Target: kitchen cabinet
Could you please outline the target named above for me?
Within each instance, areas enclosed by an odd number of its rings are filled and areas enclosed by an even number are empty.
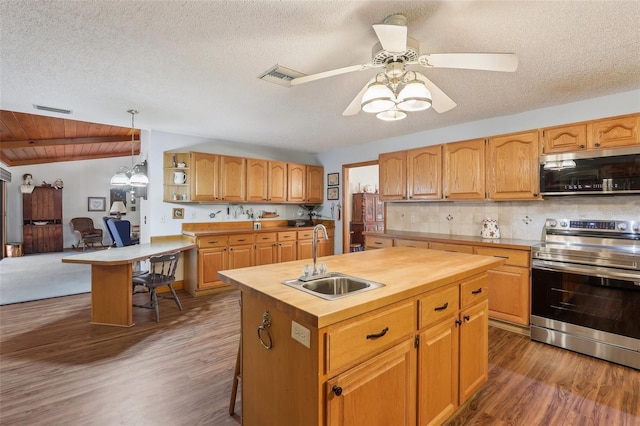
[[[490,138],[487,145],[487,180],[488,198],[495,200],[530,200],[539,199],[539,154],[538,131],[520,133]]]
[[[587,149],[587,123],[573,124],[546,128],[542,130],[543,152],[545,154],[579,151]]]
[[[258,233],[255,237],[256,244],[255,245],[255,258],[254,265],[258,266],[261,265],[277,263],[278,262],[277,241],[277,233],[273,232],[267,233]]]
[[[195,152],[191,154],[192,175],[190,182],[191,196],[190,200],[199,202],[206,201],[215,201],[220,199],[218,183],[219,169],[220,165],[219,156],[214,154],[198,153]]]
[[[591,135],[588,146],[589,149],[603,149],[624,147],[640,145],[640,114],[629,115],[606,119],[598,120],[591,122]]]
[[[324,169],[322,166],[306,165],[306,171],[307,175],[306,179],[307,185],[305,203],[319,204],[324,202]]]
[[[379,174],[379,187],[380,199],[384,201],[391,200],[407,200],[407,187],[406,183],[407,163],[406,151],[393,152],[380,154],[378,158]]]
[[[451,201],[462,200],[484,200],[486,195],[485,184],[485,141],[481,139],[468,141],[449,143],[444,145],[443,191],[444,198]]]
[[[239,234],[237,235],[229,235],[228,238],[229,251],[228,260],[228,267],[231,269],[253,266],[255,261],[255,249],[254,240],[255,236],[252,234]]]
[[[525,326],[529,326],[530,316],[530,251],[482,247],[475,247],[474,252],[479,255],[492,256],[506,259],[506,264],[489,271],[489,315],[493,318]]]
[[[277,254],[278,262],[283,262],[292,261],[297,259],[297,252],[296,231],[285,231],[277,233]]]
[[[163,201],[171,202],[182,201],[192,201],[192,190],[191,186],[193,177],[191,169],[191,153],[187,152],[163,152]],[[184,165],[178,168],[178,164]]]
[[[36,186],[31,193],[23,193],[23,248],[24,254],[42,253],[49,252],[63,252],[62,213],[62,190],[51,186]]]
[[[297,259],[312,259],[313,249],[313,230],[311,229],[305,230],[297,231]],[[327,228],[327,233],[328,239],[325,240],[322,231],[318,230],[317,233],[317,239],[318,243],[317,248],[317,257],[334,255],[334,228]]]
[[[246,200],[246,158],[227,156],[220,156],[220,199],[225,202],[242,202]]]
[[[253,159],[247,159],[247,189],[246,202],[259,202],[282,203],[286,201],[287,182],[286,163],[282,162]]]
[[[389,237],[367,234],[369,235],[365,235],[365,250],[385,248],[393,246],[393,239]]]
[[[380,199],[378,194],[364,193],[356,193],[352,195],[352,215],[350,225],[351,239],[351,243],[364,245],[364,237],[362,232],[369,231],[384,231],[384,204]]]
[[[302,164],[288,163],[287,166],[287,175],[288,181],[287,188],[287,201],[291,202],[302,203],[306,202],[306,181],[307,177],[306,172],[306,166]]]
[[[442,145],[436,145],[407,151],[407,164],[408,168],[407,173],[408,199],[413,200],[437,200],[442,199]]]
[[[473,254],[473,247],[468,245],[458,244],[454,244],[439,242],[429,242],[429,249],[442,250],[452,252],[457,252],[462,253]]]
[[[192,285],[188,289],[193,295],[198,290],[204,290],[224,286],[218,277],[218,272],[222,270],[228,269],[228,236],[217,236],[215,237],[205,237],[197,239],[197,268],[198,272],[197,277],[197,289]]]

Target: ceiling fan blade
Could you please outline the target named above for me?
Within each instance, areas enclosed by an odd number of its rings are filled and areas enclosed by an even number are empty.
[[[407,29],[406,25],[404,26],[389,24],[374,24],[373,28],[384,50],[391,53],[402,53],[406,51],[407,35]]]
[[[427,78],[423,75],[416,72],[416,76],[418,80],[423,81],[426,86],[430,92],[432,97],[432,107],[435,111],[439,113],[443,113],[452,109],[458,105],[454,101],[433,83]]]
[[[321,79],[356,71],[360,71],[383,66],[381,65],[375,65],[370,63],[368,64],[355,65],[336,69],[318,73],[295,78],[290,81],[290,85],[293,86]]]
[[[361,109],[361,101],[364,94],[368,87],[375,79],[375,77],[369,80],[360,91],[344,111],[342,115],[347,116],[356,115]]]
[[[515,72],[518,66],[518,59],[516,54],[508,53],[442,53],[438,54],[424,54],[419,57],[419,63],[423,66],[430,68],[451,68],[481,70],[509,72]]]

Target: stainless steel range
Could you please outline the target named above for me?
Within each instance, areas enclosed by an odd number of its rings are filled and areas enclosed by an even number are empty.
[[[640,221],[591,220],[547,219],[543,231],[543,243],[532,248],[532,282],[531,339],[640,369]]]

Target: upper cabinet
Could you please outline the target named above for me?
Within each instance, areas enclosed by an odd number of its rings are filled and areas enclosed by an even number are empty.
[[[322,166],[307,165],[306,168],[307,177],[306,202],[309,203],[322,203],[324,200],[324,195],[323,191],[324,185],[324,170]]]
[[[324,185],[323,178],[324,170],[322,166],[307,165],[301,164],[287,163],[287,201],[297,203],[322,203],[324,200],[323,191]]]
[[[224,202],[239,202],[246,201],[246,158],[227,156],[220,156],[220,199]]]
[[[254,159],[247,159],[247,182],[246,201],[251,202],[261,202],[281,203],[286,201],[287,189],[287,164],[283,162]]]
[[[444,144],[443,192],[445,198],[449,200],[481,200],[485,198],[485,141],[481,139]]]
[[[529,132],[521,133],[490,138],[487,145],[487,180],[488,198],[495,200],[529,200],[539,198],[538,150],[538,131]]]
[[[287,163],[283,162],[269,161],[268,168],[267,201],[273,203],[283,203],[286,201],[287,191]]]
[[[604,149],[634,146],[640,144],[640,114],[633,114],[623,116],[546,128],[542,130],[543,154],[549,154],[567,152],[574,152],[595,149]]]
[[[192,195],[192,201],[196,201],[200,202],[207,201],[215,201],[219,199],[219,194],[218,179],[220,163],[219,155],[195,152],[191,154],[192,176],[194,178],[190,179]]]
[[[379,189],[380,199],[384,201],[391,200],[407,200],[407,182],[406,178],[407,168],[407,151],[396,151],[398,152],[385,153],[379,155]]]
[[[429,199],[442,199],[442,145],[437,145],[407,151],[407,181],[408,199],[414,199],[418,200]]]

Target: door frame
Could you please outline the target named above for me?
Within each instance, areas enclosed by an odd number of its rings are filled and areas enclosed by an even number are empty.
[[[342,165],[342,220],[342,253],[349,253],[350,241],[350,236],[349,225],[352,212],[352,199],[350,191],[349,173],[350,169],[355,168],[369,166],[378,165],[378,159],[368,161],[355,163],[345,164]],[[385,230],[386,228],[386,203],[384,207],[385,213],[384,217]]]

